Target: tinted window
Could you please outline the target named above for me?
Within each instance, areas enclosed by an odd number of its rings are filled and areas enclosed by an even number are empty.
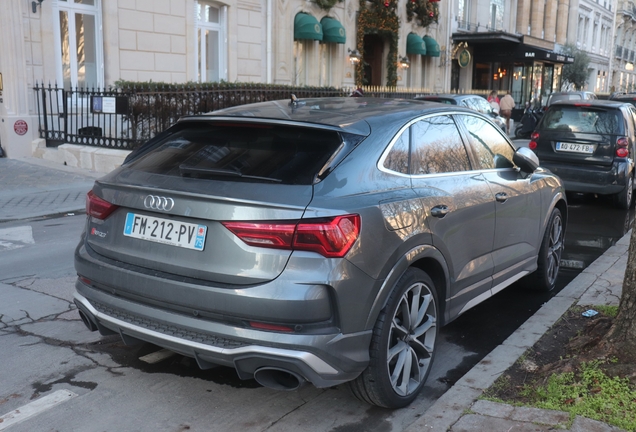
[[[467,153],[456,126],[451,116],[436,116],[424,119],[413,124],[410,128],[412,146],[411,147],[411,173],[416,175],[466,171],[471,169]]]
[[[129,165],[130,168],[152,173],[183,177],[214,178],[218,176],[239,181],[272,181],[290,184],[312,184],[316,175],[343,142],[338,132],[317,129],[272,125],[235,123],[189,122],[180,124],[174,127],[174,132],[156,144]]]
[[[474,116],[458,115],[457,117],[465,126],[468,132],[469,141],[476,152],[480,165],[482,169],[505,168],[513,167],[514,148],[508,142],[498,129],[494,126],[480,118]]]
[[[409,129],[405,130],[394,144],[387,156],[384,162],[384,167],[388,169],[399,173],[408,174],[409,158]]]
[[[542,128],[550,130],[559,130],[568,133],[574,132],[585,133],[618,134],[622,134],[622,130],[619,110],[606,110],[593,107],[571,106],[552,106],[546,113],[542,122]]]

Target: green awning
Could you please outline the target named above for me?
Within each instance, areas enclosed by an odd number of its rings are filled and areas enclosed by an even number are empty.
[[[406,50],[407,54],[414,54],[425,55],[427,54],[426,47],[425,43],[421,37],[414,33],[409,33],[407,37],[407,46]]]
[[[325,17],[321,19],[320,23],[322,27],[323,35],[322,41],[325,43],[331,43],[344,44],[346,41],[346,33],[344,28],[342,24],[337,20],[329,17]]]
[[[431,37],[427,35],[423,37],[423,40],[426,46],[427,55],[433,57],[440,57],[440,48],[438,43]]]
[[[295,16],[294,27],[294,40],[314,40],[323,41],[323,31],[321,26],[317,19],[311,15],[303,13],[299,13]]]

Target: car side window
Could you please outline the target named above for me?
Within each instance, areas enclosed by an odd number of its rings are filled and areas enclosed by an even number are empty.
[[[458,120],[461,121],[468,131],[468,138],[471,145],[477,154],[477,157],[482,169],[507,168],[514,167],[513,158],[515,150],[497,128],[479,117],[466,115],[457,115]]]
[[[411,125],[411,174],[418,175],[470,171],[471,167],[468,155],[454,120],[450,116],[442,115],[423,119]]]
[[[409,158],[410,128],[406,128],[396,141],[387,155],[383,164],[385,168],[398,173],[408,174],[409,170]]]
[[[488,114],[492,111],[492,107],[491,106],[485,99],[481,98],[475,98],[474,103],[475,101],[476,110],[484,114]]]

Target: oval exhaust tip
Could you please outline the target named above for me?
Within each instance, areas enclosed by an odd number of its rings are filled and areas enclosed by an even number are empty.
[[[258,383],[265,387],[277,390],[293,391],[301,387],[305,383],[305,379],[294,373],[283,369],[266,367],[255,370],[254,378]]]
[[[97,325],[91,320],[88,317],[82,310],[78,310],[80,317],[82,321],[85,325],[91,332],[96,331],[98,330]]]

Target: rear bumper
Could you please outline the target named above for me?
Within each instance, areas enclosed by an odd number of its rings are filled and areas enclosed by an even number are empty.
[[[601,195],[610,195],[619,193],[625,189],[627,175],[631,170],[630,163],[626,161],[616,162],[610,167],[605,166],[583,165],[567,165],[542,161],[541,166],[549,170],[556,175],[560,177],[563,182],[566,191],[570,192],[587,193],[593,193]]]
[[[101,334],[119,334],[126,344],[148,342],[195,359],[203,370],[219,365],[234,367],[241,379],[251,379],[257,369],[269,367],[287,370],[296,374],[320,388],[333,386],[352,380],[362,372],[368,363],[368,351],[371,333],[366,332],[350,335],[335,334],[311,335],[285,334],[234,327],[160,310],[116,297],[90,287],[78,279],[74,301],[81,313],[97,327]]]

